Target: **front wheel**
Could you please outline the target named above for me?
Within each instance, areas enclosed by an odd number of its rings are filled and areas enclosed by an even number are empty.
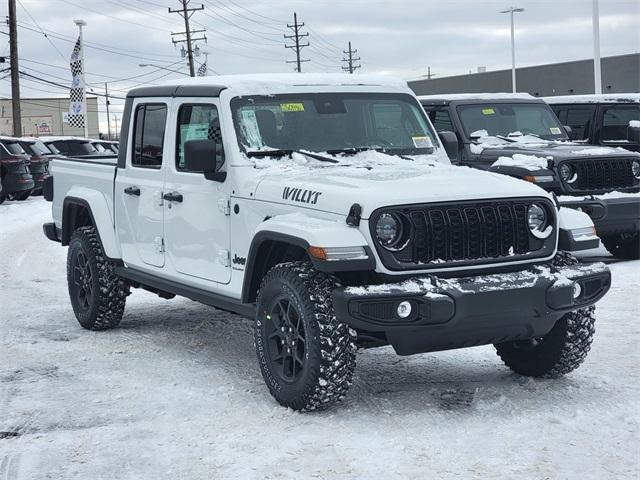
[[[561,319],[557,321],[552,330],[544,336],[528,340],[508,342],[495,345],[497,353],[509,368],[520,375],[536,377],[555,378],[562,376],[576,369],[585,359],[590,349],[595,331],[595,307],[591,306],[564,315]]]
[[[335,277],[316,271],[309,262],[290,262],[275,266],[264,277],[258,294],[255,327],[255,346],[262,374],[272,396],[282,405],[297,410],[312,410],[326,407],[341,400],[350,386],[355,365],[355,332],[335,317],[332,302],[332,290],[339,285]]]
[[[114,264],[105,257],[98,235],[94,227],[81,227],[73,232],[69,245],[67,259],[67,275],[69,296],[76,318],[82,327],[91,330],[105,330],[117,326],[120,322],[124,311],[126,298],[129,293],[129,285],[114,273]]]
[[[631,260],[640,258],[640,232],[636,232],[632,234],[622,234],[610,236],[603,236],[602,241],[607,250],[615,257],[623,259],[629,259]]]

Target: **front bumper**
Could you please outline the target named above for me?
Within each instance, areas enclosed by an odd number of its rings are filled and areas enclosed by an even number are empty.
[[[518,272],[452,279],[443,279],[433,276],[414,278],[401,283],[361,287],[343,287],[333,291],[333,303],[337,318],[356,330],[364,338],[378,338],[392,345],[399,355],[404,355],[533,338],[546,334],[565,313],[593,304],[605,295],[610,286],[611,278],[609,269],[602,263],[554,269],[544,266]],[[411,314],[402,320],[397,314],[397,305],[403,301],[411,302]],[[581,293],[574,299],[575,284],[580,286]]]
[[[569,200],[564,200],[560,201],[560,206],[580,210],[588,214],[593,221],[598,235],[601,236],[613,235],[623,233],[634,233],[640,230],[640,196],[631,196],[627,197],[602,199],[596,197],[581,199],[575,201]]]

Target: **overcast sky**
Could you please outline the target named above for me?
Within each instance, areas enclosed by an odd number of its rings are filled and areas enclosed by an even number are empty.
[[[516,42],[517,64],[523,66],[589,58],[592,54],[591,0],[470,0],[379,0],[305,1],[191,0],[191,6],[205,5],[205,10],[194,12],[192,29],[206,29],[207,43],[197,42],[202,51],[208,51],[209,74],[220,73],[292,72],[293,51],[284,48],[285,23],[293,23],[293,11],[297,13],[311,46],[303,49],[303,58],[312,60],[303,64],[303,72],[340,72],[342,51],[350,40],[361,58],[362,72],[396,75],[406,79],[414,79],[426,74],[428,66],[438,76],[463,74],[482,66],[495,70],[510,67],[509,17],[499,12],[512,5],[525,8],[525,12],[516,14]],[[87,82],[102,93],[106,80],[113,95],[123,95],[126,90],[143,82],[155,84],[181,75],[152,67],[139,67],[140,63],[154,64],[185,72],[189,71],[177,48],[172,44],[170,33],[185,31],[181,16],[168,13],[167,7],[178,8],[179,0],[18,0],[20,70],[66,86],[71,81],[67,62],[78,33],[72,19],[83,18],[88,24],[84,29]],[[601,54],[606,56],[640,52],[640,0],[600,0]],[[64,89],[25,77],[21,82],[22,97],[68,96]],[[0,80],[0,96],[10,98],[9,77]],[[0,55],[9,55],[8,37],[3,34]],[[122,101],[113,100],[113,113],[120,115]],[[0,15],[7,15],[7,1],[1,0]]]

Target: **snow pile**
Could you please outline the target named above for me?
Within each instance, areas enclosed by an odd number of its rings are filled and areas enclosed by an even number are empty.
[[[640,94],[636,93],[618,93],[616,94],[596,94],[576,95],[547,97],[542,98],[549,104],[559,103],[563,104],[576,103],[640,103]]]
[[[543,148],[555,144],[565,144],[568,142],[557,140],[545,140],[532,135],[523,135],[518,132],[511,132],[508,136],[503,138],[496,136],[488,135],[486,130],[479,130],[471,133],[471,137],[477,139],[470,146],[471,152],[475,154],[481,154],[484,149],[493,149],[510,148],[514,146],[525,146],[529,148]]]
[[[501,156],[492,165],[492,167],[504,166],[507,167],[517,167],[526,169],[532,171],[534,171],[548,168],[548,161],[553,159],[550,157],[540,157],[531,155],[515,154],[511,157]]]
[[[638,128],[640,128],[640,120],[633,120],[629,121],[629,127]]]
[[[537,98],[527,93],[506,93],[500,92],[498,93],[473,93],[451,94],[444,94],[424,95],[418,96],[418,100],[447,100],[451,101],[462,100],[487,100],[489,101],[499,99],[529,100]]]

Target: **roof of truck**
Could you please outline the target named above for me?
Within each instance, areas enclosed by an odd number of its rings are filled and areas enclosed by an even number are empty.
[[[640,103],[640,93],[614,93],[610,94],[601,94],[579,95],[544,97],[544,100],[551,104],[555,104],[559,103],[563,104],[568,103]]]
[[[379,75],[343,74],[325,74],[288,73],[284,74],[258,74],[228,75],[201,77],[191,77],[169,81],[161,86],[135,88],[126,95],[130,97],[153,96],[218,96],[222,90],[231,89],[242,91],[250,91],[254,94],[268,93],[293,87],[334,86],[350,87],[361,86],[374,86],[408,90],[407,82],[395,77]]]
[[[68,141],[72,141],[91,142],[91,140],[87,138],[71,136],[43,136],[39,137],[39,139],[44,142]]]
[[[527,93],[463,93],[461,94],[446,94],[424,95],[418,96],[418,99],[423,103],[445,104],[456,101],[467,101],[471,103],[478,103],[490,101],[540,101],[540,99]]]

